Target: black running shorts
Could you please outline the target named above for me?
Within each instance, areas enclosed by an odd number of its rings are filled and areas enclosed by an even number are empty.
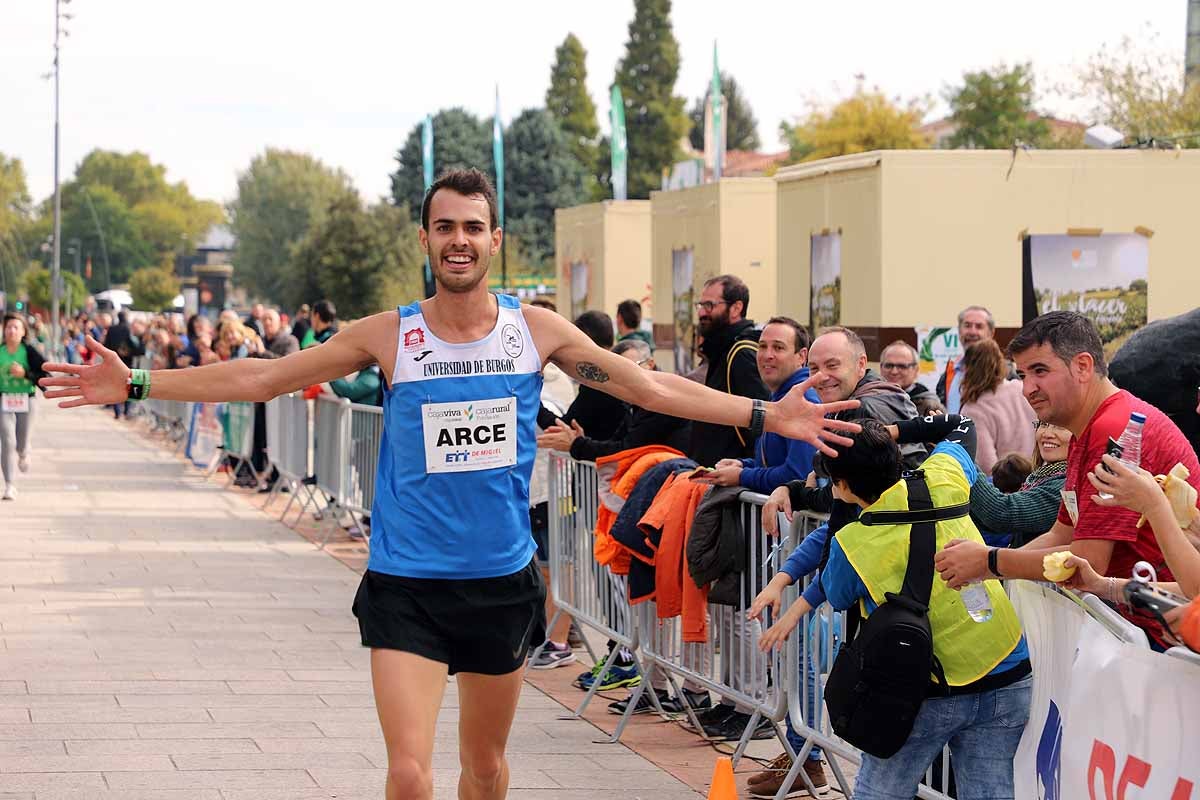
[[[358,618],[363,647],[405,651],[448,665],[450,675],[461,672],[501,675],[513,672],[524,664],[529,647],[543,643],[546,636],[544,604],[547,591],[537,565],[532,561],[525,568],[507,576],[477,579],[431,579],[400,577],[368,570],[363,576],[353,604],[353,613]]]

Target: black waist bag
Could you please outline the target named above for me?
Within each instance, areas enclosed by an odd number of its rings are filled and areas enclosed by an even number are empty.
[[[911,524],[908,562],[900,594],[886,592],[885,601],[860,624],[857,604],[849,612],[846,641],[840,649],[826,683],[824,697],[834,732],[848,743],[873,756],[887,759],[899,751],[909,738],[918,712],[931,689],[931,675],[935,678],[934,690],[947,691],[943,670],[935,656],[928,609],[932,585],[936,522],[967,515],[967,504],[935,509],[921,470],[904,475],[908,487],[909,511],[865,513],[857,520],[864,525]]]

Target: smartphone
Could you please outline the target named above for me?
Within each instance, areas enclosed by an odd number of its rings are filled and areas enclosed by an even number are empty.
[[[1108,438],[1105,454],[1119,460],[1123,457],[1123,446],[1111,437]],[[1100,467],[1110,474],[1115,475],[1101,460]]]

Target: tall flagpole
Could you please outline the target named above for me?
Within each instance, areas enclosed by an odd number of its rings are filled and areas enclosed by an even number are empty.
[[[61,275],[61,197],[60,174],[60,38],[63,33],[61,26],[63,15],[61,11],[61,0],[56,0],[55,5],[54,74],[54,185],[53,230],[51,277],[51,332],[50,355],[57,357],[61,341],[60,329]]]
[[[427,115],[424,120],[422,128],[422,154],[424,187],[426,194],[434,180],[433,139],[433,127],[431,115]],[[424,292],[426,298],[432,297],[436,291],[436,285],[432,275],[430,259],[427,253],[424,260]]]
[[[498,206],[498,218],[500,229],[504,229],[505,219],[504,154],[503,136],[501,120],[499,92],[497,83],[495,93],[495,114],[493,122],[493,152],[496,177],[496,186]],[[507,236],[503,236],[502,240],[501,257],[501,292],[506,292],[508,288],[506,253]]]

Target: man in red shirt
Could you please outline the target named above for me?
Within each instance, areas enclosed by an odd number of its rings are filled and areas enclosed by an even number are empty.
[[[1039,317],[1023,327],[1008,347],[1024,385],[1025,395],[1041,421],[1069,429],[1073,434],[1058,519],[1048,532],[1016,550],[998,550],[993,557],[985,545],[954,541],[936,556],[936,565],[943,578],[953,589],[991,575],[988,564],[997,576],[1043,580],[1043,557],[1048,553],[1066,549],[1086,559],[1100,574],[1128,579],[1135,563],[1143,560],[1155,567],[1159,580],[1173,580],[1150,524],[1137,528],[1138,513],[1122,508],[1097,506],[1092,500],[1094,490],[1085,475],[1096,468],[1110,438],[1118,439],[1134,411],[1145,415],[1140,466],[1153,474],[1165,474],[1178,462],[1190,471],[1189,483],[1200,489],[1200,465],[1187,439],[1169,418],[1157,409],[1116,386],[1109,380],[1101,340],[1092,322],[1078,312],[1053,311]],[[1159,625],[1151,619],[1132,615],[1123,606],[1117,610],[1146,631],[1153,644],[1165,645]]]

